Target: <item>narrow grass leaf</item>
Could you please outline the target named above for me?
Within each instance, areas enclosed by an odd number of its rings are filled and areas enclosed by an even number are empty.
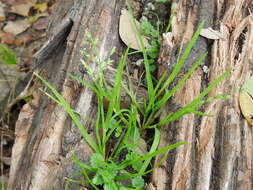
[[[155,107],[154,111],[158,110],[162,107],[161,106],[165,105],[165,104],[174,94],[178,89],[182,87],[185,82],[199,66],[205,58],[207,55],[207,53],[205,53],[205,54],[201,56],[187,72],[179,81],[173,89],[164,94],[164,96],[160,99],[162,100],[159,100]]]
[[[151,147],[149,153],[150,154],[156,151],[158,146],[159,146],[160,138],[160,133],[158,129],[156,127],[155,130],[154,139]],[[147,158],[146,161],[145,159],[142,167],[138,173],[140,174],[145,172],[148,166],[149,165],[152,158],[151,156],[151,158]]]
[[[96,97],[98,98],[98,107],[97,111],[98,109],[97,115],[95,127],[95,132],[97,140],[97,143],[100,150],[100,152],[104,152],[103,149],[104,149],[103,146],[101,139],[100,134],[99,128],[100,124],[101,108],[101,104],[103,104],[103,102],[100,97]],[[105,133],[103,129],[102,128],[103,132],[103,136],[104,134]]]
[[[166,28],[165,33],[169,32],[169,31],[171,27],[172,21],[175,15],[175,11],[172,11],[172,13],[169,20],[168,24]]]
[[[126,62],[127,55],[129,50],[129,46],[124,54],[121,58],[118,66],[116,75],[115,80],[115,85],[113,89],[111,97],[109,102],[109,106],[107,112],[105,123],[105,127],[108,128],[110,123],[111,118],[113,114],[113,110],[114,108],[119,109],[120,107],[120,92],[122,81],[122,75],[124,66]]]
[[[82,162],[73,154],[72,157],[73,161],[81,168],[88,170],[90,172],[94,172],[95,170],[91,167],[87,165]]]
[[[137,158],[137,159],[131,161],[127,161],[120,164],[121,167],[124,168],[128,166],[128,165],[132,165],[138,162],[149,159],[150,158],[152,158],[162,153],[164,153],[177,147],[188,143],[184,142],[180,142],[178,143],[177,143],[167,146],[156,151],[145,155]]]
[[[131,6],[127,3],[129,11],[131,15],[131,20],[136,30],[137,34],[138,41],[140,42],[142,53],[143,51],[144,64],[146,73],[146,77],[148,89],[149,103],[150,106],[148,107],[152,107],[154,102],[154,89],[152,79],[150,68],[149,62],[148,60],[146,48],[144,47],[144,43],[141,36],[140,30],[137,26],[137,25],[133,16],[133,12]]]
[[[70,74],[69,73],[70,78],[74,79],[84,85],[90,88],[94,93],[99,94],[98,90],[92,85],[90,84],[92,83],[87,82],[87,81],[80,78],[74,75]]]
[[[58,100],[59,101],[61,106],[67,111],[69,115],[80,131],[82,135],[86,141],[91,147],[94,151],[98,152],[99,150],[95,142],[91,136],[88,133],[84,126],[83,126],[70,106],[65,100],[61,94],[49,83],[39,75],[36,73],[33,74],[40,79],[52,92],[54,95]]]
[[[152,128],[159,127],[167,123],[174,121],[179,118],[188,113],[195,110],[196,112],[196,108],[201,107],[199,106],[203,104],[201,103],[204,97],[214,88],[223,80],[225,79],[225,77],[229,75],[231,71],[231,69],[221,75],[205,89],[200,93],[200,95],[191,102],[182,108],[177,111],[176,113],[172,114],[171,113],[168,115],[158,123],[152,126],[145,127],[148,128]]]
[[[198,27],[192,38],[188,44],[185,50],[182,55],[179,59],[177,63],[173,69],[172,72],[166,81],[163,86],[159,91],[157,94],[157,96],[160,96],[163,91],[168,88],[171,83],[177,76],[181,70],[185,62],[185,61],[189,55],[192,48],[195,44],[198,38],[202,28],[203,28],[204,22],[202,22]]]
[[[164,82],[166,77],[168,74],[165,72],[164,71],[161,77],[159,77],[159,79],[156,85],[154,91],[156,95],[159,89],[160,89]],[[157,94],[156,97],[157,99]]]
[[[202,99],[214,88],[222,81],[231,73],[231,69],[228,70],[221,75],[206,88],[201,92],[199,96],[195,99],[188,105],[186,106],[191,107],[194,105],[198,104],[199,101],[200,103]]]

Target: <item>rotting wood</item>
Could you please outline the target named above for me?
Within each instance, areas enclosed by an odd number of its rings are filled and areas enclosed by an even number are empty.
[[[197,96],[202,89],[212,81],[228,69],[232,69],[233,71],[230,76],[220,83],[209,95],[209,98],[217,94],[227,93],[232,96],[226,101],[216,100],[204,106],[202,112],[215,115],[212,118],[202,117],[191,114],[185,116],[178,121],[162,127],[160,147],[180,141],[185,141],[189,144],[178,148],[169,155],[168,161],[154,171],[152,177],[153,185],[158,190],[196,190],[205,190],[214,189],[229,190],[233,189],[248,190],[252,189],[252,174],[253,158],[252,145],[253,141],[252,136],[252,130],[241,116],[238,104],[238,95],[240,86],[247,77],[252,74],[252,52],[252,43],[253,37],[252,33],[253,25],[252,5],[250,1],[238,1],[234,0],[224,1],[191,1],[200,3],[191,5],[183,0],[178,1],[172,1],[172,6],[176,10],[176,14],[172,23],[172,31],[163,40],[159,61],[160,73],[164,71],[173,60],[173,56],[179,56],[172,53],[179,47],[188,42],[193,32],[193,28],[202,20],[206,20],[205,27],[209,27],[217,28],[225,38],[223,39],[212,41],[200,37],[189,58],[191,62],[200,57],[202,52],[208,51],[209,55],[205,62],[209,69],[209,75],[205,75],[200,67],[187,82],[182,89],[175,94],[173,101],[180,104],[185,104]],[[169,112],[169,106],[167,106],[162,116]]]
[[[71,177],[76,171],[76,167],[71,159],[72,151],[76,154],[81,161],[88,160],[91,150],[82,139],[78,129],[70,122],[65,111],[55,103],[42,94],[39,90],[35,90],[33,101],[25,105],[20,114],[16,128],[16,138],[13,153],[8,189],[42,190],[47,189],[62,190],[66,181],[65,177]],[[40,74],[59,90],[68,103],[70,103],[83,118],[80,118],[92,134],[91,124],[96,115],[96,106],[92,101],[94,96],[92,92],[86,87],[81,88],[78,83],[66,77],[66,73],[70,73],[83,78],[84,73],[80,72],[80,61],[81,57],[80,52],[84,45],[82,42],[85,40],[85,31],[87,30],[91,33],[93,37],[99,41],[99,55],[101,59],[106,59],[113,46],[120,52],[120,42],[118,38],[118,20],[123,1],[113,1],[101,0],[97,1],[87,0],[89,1],[78,0],[72,1],[64,0],[59,3],[50,29],[49,34],[53,35],[53,27],[60,23],[70,8],[74,5],[79,5],[79,15],[77,15],[69,35],[67,41],[61,44],[55,51],[54,56],[48,58],[41,67]],[[69,189],[79,189],[78,184],[73,184]],[[35,80],[35,86],[43,88],[39,81]],[[97,65],[91,65],[91,68],[96,71]],[[114,58],[115,64],[119,60],[116,55]]]
[[[219,75],[229,68],[234,70],[230,77],[209,95],[231,92],[231,98],[223,102],[216,100],[202,108],[205,113],[215,114],[213,118],[201,118],[192,114],[186,116],[179,121],[167,126],[162,127],[160,147],[179,141],[188,141],[187,145],[170,152],[168,160],[163,166],[154,171],[152,182],[148,187],[153,190],[173,189],[220,189],[224,190],[237,189],[248,190],[252,189],[252,130],[241,117],[237,100],[239,88],[246,77],[253,73],[249,63],[253,63],[252,52],[253,36],[252,15],[247,10],[253,8],[249,6],[250,1],[212,1],[217,9],[212,17],[218,20],[208,24],[213,27],[217,25],[221,33],[225,36],[225,40],[218,40],[205,44],[206,39],[202,39],[204,48],[195,47],[202,52],[208,50],[210,54],[206,62],[210,64],[209,76],[205,76],[201,69],[197,70],[182,89],[175,96],[174,101],[181,104],[185,104],[197,95],[202,87],[206,85],[204,80],[212,81]],[[9,189],[60,189],[64,188],[65,177],[71,176],[76,170],[75,164],[71,163],[71,151],[75,152],[81,161],[87,161],[91,151],[82,139],[76,127],[70,122],[65,111],[44,96],[38,89],[35,93],[33,101],[25,105],[19,117],[16,128],[16,142],[13,150],[12,165],[9,184]],[[96,2],[88,0],[86,1],[74,1],[74,3],[85,3],[79,8],[83,8],[80,25],[74,24],[77,33],[60,47],[56,51],[55,57],[51,57],[46,61],[40,74],[47,79],[60,90],[67,101],[73,105],[77,112],[84,116],[83,123],[92,132],[91,123],[96,114],[96,106],[92,100],[95,96],[86,87],[82,88],[74,81],[66,78],[66,72],[82,77],[84,73],[79,70],[80,55],[79,51],[83,46],[85,28],[89,30],[95,38],[101,42],[99,48],[101,56],[105,58],[113,46],[119,47],[117,28],[118,19],[122,2],[101,0]],[[174,53],[191,38],[194,27],[199,20],[197,15],[201,15],[200,10],[205,11],[203,6],[208,4],[191,4],[186,0],[172,2],[178,13],[175,17],[172,26],[172,33],[168,36],[169,44],[164,41],[162,51],[168,52],[160,56],[159,66],[160,72],[167,68],[167,64],[176,59],[178,55]],[[63,18],[67,11],[72,6],[73,1],[63,0],[51,25],[52,27]],[[200,52],[196,52],[192,58],[201,57]],[[69,189],[79,189],[76,183]],[[39,82],[35,80],[36,86],[41,87]],[[161,117],[167,113],[165,109]],[[95,71],[97,66],[92,65]],[[214,10],[212,6],[207,7]],[[208,45],[211,45],[211,52]],[[166,109],[171,109],[168,105]]]

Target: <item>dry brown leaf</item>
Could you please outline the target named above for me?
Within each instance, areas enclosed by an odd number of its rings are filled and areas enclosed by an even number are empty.
[[[34,4],[30,3],[23,3],[25,4],[20,4],[14,5],[12,6],[10,12],[20,15],[24,16],[28,16],[28,15],[30,8],[34,6]]]
[[[214,30],[210,27],[208,28],[203,28],[201,31],[200,35],[208,39],[212,39],[215,40],[220,39],[224,39],[223,35],[218,31]]]
[[[138,40],[136,28],[132,22],[132,17],[129,12],[125,9],[124,8],[121,12],[119,29],[119,33],[122,40],[125,44],[130,46],[133,49],[137,50],[141,50],[141,46],[139,41]],[[144,44],[144,48],[148,46],[148,40],[144,37],[142,37],[142,40]],[[138,21],[135,20],[137,27],[140,25]]]
[[[31,34],[27,34],[27,35],[20,37],[16,40],[15,39],[15,44],[18,46],[25,45],[31,42],[32,40],[32,35]]]
[[[15,41],[15,45],[19,46],[24,45],[26,46],[27,45],[32,42],[42,38],[46,36],[46,34],[44,33],[42,34],[38,32],[34,32],[30,33],[26,33],[25,35],[23,35],[17,39]]]
[[[8,44],[9,45],[13,45],[15,42],[15,36],[13,34],[9,33],[3,33],[2,35],[1,33],[0,40],[1,38],[1,43]]]
[[[239,98],[240,108],[243,115],[247,121],[250,126],[253,126],[253,100],[251,96],[247,93],[243,92],[241,92],[239,96]]]
[[[3,28],[3,31],[7,33],[10,33],[14,35],[17,35],[25,31],[30,25],[28,22],[28,19],[24,19],[22,20],[12,21],[8,21],[7,25]]]
[[[242,87],[240,91],[239,100],[240,108],[243,115],[247,121],[250,126],[253,126],[253,77],[252,77],[247,80],[246,81]]]

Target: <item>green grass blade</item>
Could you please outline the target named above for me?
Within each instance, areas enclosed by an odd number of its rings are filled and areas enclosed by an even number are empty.
[[[164,94],[164,95],[158,102],[155,106],[156,106],[154,110],[155,111],[160,109],[174,94],[178,89],[182,87],[185,82],[199,66],[205,58],[207,55],[207,53],[206,53],[200,57],[188,71],[179,81],[173,89]]]
[[[106,137],[106,141],[108,141],[110,137],[115,130],[120,124],[120,120],[118,121],[117,122],[118,125],[114,125],[113,127],[109,128],[111,129],[107,132]],[[115,122],[118,116],[119,118],[122,114],[122,113],[126,114],[125,113],[130,111],[126,109],[125,109],[120,110],[119,112],[115,113],[111,119],[111,120],[115,120]]]
[[[166,28],[165,33],[169,32],[170,29],[172,24],[172,21],[175,15],[175,11],[172,10],[172,13],[169,20],[168,24]]]
[[[138,162],[149,159],[150,158],[152,158],[158,155],[169,151],[170,150],[177,148],[177,147],[188,143],[184,142],[180,142],[178,143],[177,143],[167,146],[156,151],[151,153],[149,153],[134,160],[121,163],[120,166],[123,168],[128,167],[126,166],[132,165]]]
[[[156,151],[158,146],[159,146],[160,138],[160,133],[158,129],[155,129],[154,139],[151,147],[149,153],[150,154]],[[152,157],[150,158],[146,158],[148,159],[144,160],[144,162],[142,166],[142,167],[138,173],[141,174],[145,172],[148,166],[149,165],[152,158]]]
[[[39,75],[36,73],[33,74],[40,79],[51,91],[58,100],[59,101],[61,106],[65,109],[73,121],[80,131],[83,137],[86,141],[91,147],[95,152],[99,152],[97,145],[93,139],[88,133],[85,127],[83,126],[70,106],[65,100],[59,92],[49,83]]]
[[[87,181],[94,189],[99,190],[96,185],[93,184],[89,177],[87,173],[88,170],[89,173],[93,172],[93,173],[97,171],[93,168],[87,165],[82,162],[81,162],[73,153],[72,158],[76,165],[77,165],[81,168],[81,172],[79,173],[82,173],[85,177]]]
[[[202,22],[198,27],[192,38],[188,44],[185,50],[182,55],[179,59],[177,63],[173,69],[172,72],[166,81],[163,86],[157,94],[157,96],[159,96],[168,88],[171,83],[177,76],[181,70],[186,60],[189,55],[192,48],[195,44],[204,25],[204,22]]]
[[[219,83],[225,79],[231,72],[232,70],[230,69],[228,70],[221,75],[213,82],[205,89],[201,92],[199,96],[188,105],[186,106],[191,107],[192,107],[192,106],[197,104],[197,103],[202,101],[202,100],[213,88],[217,87]]]
[[[96,86],[91,85],[91,83],[87,82],[87,81],[80,78],[74,75],[70,74],[69,73],[69,77],[76,80],[77,81],[86,86],[90,88],[94,93],[99,94],[98,90],[94,87]]]
[[[110,97],[106,92],[106,91],[102,89],[102,87],[98,85],[96,81],[93,80],[93,81],[95,85],[93,85],[89,82],[85,80],[70,74],[69,73],[70,78],[77,80],[79,82],[85,86],[87,86],[89,88],[95,93],[99,96],[100,95],[102,95],[106,97],[106,99],[108,99],[109,101]]]
[[[100,122],[101,110],[101,106],[99,105],[103,104],[103,99],[102,101],[100,97],[98,97],[98,109],[96,121],[95,128],[95,132],[97,140],[97,142],[100,152],[104,152],[104,147],[101,140],[99,128],[100,128]],[[103,132],[104,134],[104,131]]]
[[[143,55],[144,61],[144,65],[146,73],[146,77],[148,89],[149,103],[150,106],[148,107],[152,107],[154,102],[154,89],[152,79],[152,77],[149,64],[146,48],[145,49],[144,44],[140,31],[139,26],[137,26],[137,24],[133,16],[133,12],[132,9],[128,3],[127,2],[129,13],[130,11],[131,19],[132,23],[136,31],[137,37],[137,39],[141,47],[141,48]]]
[[[156,85],[154,91],[156,95],[159,89],[160,89],[163,84],[163,82],[164,82],[167,75],[166,71],[165,73],[164,71],[161,77],[159,77],[159,79]],[[157,99],[157,94],[156,97]]]
[[[121,58],[118,66],[116,75],[114,84],[115,84],[114,88],[113,89],[110,100],[109,99],[109,104],[106,117],[105,123],[105,127],[108,128],[113,114],[113,109],[115,109],[115,108],[119,110],[120,108],[120,92],[122,81],[122,75],[124,66],[126,62],[127,55],[129,50],[129,46],[126,51],[122,57]]]
[[[95,170],[91,167],[87,165],[82,162],[73,154],[72,157],[72,159],[80,168],[88,170],[90,172],[94,172]]]
[[[231,69],[221,75],[205,89],[201,92],[199,96],[196,98],[190,103],[185,106],[175,113],[171,114],[171,113],[168,115],[158,123],[152,126],[145,127],[148,128],[152,128],[159,127],[165,124],[176,120],[181,117],[185,114],[189,113],[196,110],[198,108],[204,103],[203,98],[214,88],[223,80],[230,74],[231,70]]]
[[[104,122],[103,123],[103,129],[105,132],[103,135],[103,144],[105,147],[107,139],[106,136],[107,130],[110,129],[110,124],[111,120],[113,117],[113,112],[116,111],[120,110],[120,93],[122,81],[122,75],[123,71],[126,61],[127,56],[129,49],[129,47],[128,47],[123,56],[121,56],[119,64],[117,70],[114,83],[115,84],[113,89],[112,92],[111,97],[109,101],[109,105],[107,111],[106,117]]]

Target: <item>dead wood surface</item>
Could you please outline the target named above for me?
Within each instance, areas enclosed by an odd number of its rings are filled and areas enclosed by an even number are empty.
[[[233,71],[229,77],[213,90],[209,97],[222,93],[231,93],[231,98],[223,102],[216,100],[206,105],[201,111],[215,116],[211,118],[201,117],[191,114],[185,116],[177,122],[162,127],[160,147],[180,141],[185,141],[189,143],[170,153],[167,162],[155,170],[152,176],[152,189],[161,190],[205,190],[214,189],[229,190],[233,189],[246,190],[252,189],[252,142],[252,130],[241,116],[238,104],[238,90],[246,77],[252,74],[253,36],[253,19],[251,2],[246,0],[211,1],[207,0],[202,1],[172,0],[172,7],[177,11],[172,23],[172,32],[163,37],[162,48],[159,59],[159,73],[171,69],[171,65],[177,58],[180,51],[191,38],[195,28],[201,20],[206,20],[205,27],[212,27],[218,30],[224,35],[224,39],[213,41],[200,37],[186,64],[186,69],[205,52],[210,53],[204,62],[210,68],[207,76],[200,67],[181,90],[177,92],[173,101],[180,104],[185,104],[195,98],[202,89],[230,67]],[[75,153],[82,162],[88,161],[91,150],[83,140],[77,128],[72,124],[65,111],[55,103],[47,98],[38,88],[33,94],[34,99],[23,107],[16,125],[16,138],[12,156],[12,161],[8,189],[13,190],[60,190],[64,189],[65,177],[69,177],[75,173],[77,168],[71,160],[71,152]],[[96,105],[93,100],[95,95],[87,88],[82,87],[74,81],[65,76],[67,72],[81,77],[85,75],[80,66],[80,51],[84,46],[85,30],[89,31],[95,39],[99,40],[99,53],[102,58],[106,58],[112,47],[117,47],[117,51],[121,51],[118,36],[118,20],[123,1],[109,0],[64,0],[59,2],[54,18],[50,26],[49,36],[53,35],[55,27],[64,17],[67,11],[76,3],[80,8],[79,22],[75,22],[71,33],[67,40],[55,50],[55,54],[44,62],[40,74],[56,87],[77,112],[85,118],[81,120],[92,134],[92,122],[96,115]],[[35,87],[45,89],[39,81],[35,79]],[[167,114],[171,109],[168,104],[161,117]],[[77,185],[73,184],[69,189],[80,189]],[[92,69],[97,70],[96,66],[92,64]],[[117,63],[118,57],[113,57]]]
[[[205,20],[205,27],[211,27],[221,32],[225,39],[211,41],[200,36],[186,63],[187,68],[205,52],[209,52],[209,56],[205,59],[205,64],[210,68],[207,76],[200,67],[196,71],[181,90],[176,93],[173,101],[179,104],[185,104],[189,102],[198,95],[200,91],[228,69],[232,69],[232,73],[213,90],[209,95],[209,98],[217,94],[230,94],[231,96],[227,101],[216,100],[204,106],[202,112],[214,115],[214,117],[202,117],[191,114],[185,116],[178,121],[162,127],[162,139],[160,143],[160,147],[173,143],[185,140],[188,144],[179,148],[169,154],[168,160],[154,172],[152,177],[153,185],[157,190],[207,190],[211,189],[228,190],[249,190],[253,188],[252,183],[252,166],[253,156],[252,145],[253,141],[252,136],[252,129],[242,117],[239,109],[238,98],[239,89],[247,77],[252,74],[252,57],[252,53],[253,26],[252,2],[232,0],[224,1],[208,1],[210,0],[198,1],[176,0],[172,2],[172,6],[176,13],[172,23],[172,32],[163,37],[163,42],[159,60],[159,73],[169,69],[174,60],[178,57],[178,49],[186,44],[191,38],[194,28],[203,20]],[[161,117],[162,117],[171,111],[168,105]]]
[[[35,190],[64,189],[65,177],[69,177],[75,173],[77,168],[71,160],[72,154],[69,152],[73,152],[83,161],[88,160],[91,151],[82,139],[78,130],[70,121],[65,111],[55,103],[47,98],[39,89],[34,91],[34,99],[23,107],[16,125],[16,137],[15,144],[13,148],[12,161],[8,189],[13,190]],[[84,118],[83,123],[92,132],[91,124],[96,115],[96,106],[93,102],[93,93],[87,88],[81,88],[78,83],[66,77],[66,73],[70,73],[78,76],[83,77],[84,73],[80,71],[80,50],[84,47],[85,31],[87,30],[91,33],[93,37],[99,41],[99,54],[102,59],[106,59],[112,48],[116,47],[118,52],[120,52],[118,34],[118,20],[123,1],[111,0],[113,1],[101,0],[96,1],[90,0],[76,0],[74,1],[64,0],[58,2],[58,6],[53,20],[50,26],[49,37],[55,32],[56,27],[63,19],[72,6],[79,6],[79,14],[66,41],[58,46],[53,55],[44,61],[40,74],[61,92],[67,102],[71,104]],[[46,90],[37,79],[34,86]],[[68,187],[71,189],[79,189],[77,185]],[[97,65],[91,65],[92,69],[96,71]],[[115,55],[115,62],[117,63],[118,59]]]

